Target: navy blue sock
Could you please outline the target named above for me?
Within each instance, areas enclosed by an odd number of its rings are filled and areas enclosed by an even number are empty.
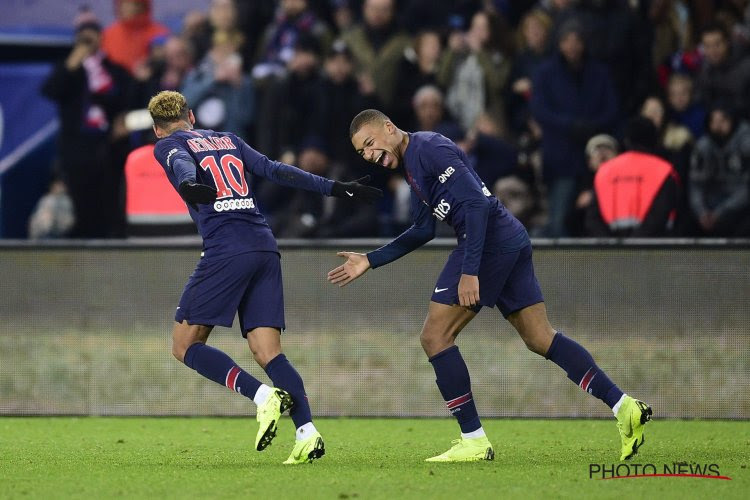
[[[459,351],[458,347],[454,345],[429,358],[435,372],[437,385],[450,412],[457,420],[463,433],[467,433],[475,431],[481,427],[480,421],[472,395],[470,376],[466,365]]]
[[[283,353],[277,356],[268,363],[265,368],[266,373],[273,382],[274,386],[284,390],[290,394],[294,402],[294,406],[290,412],[290,416],[297,428],[307,423],[312,421],[311,411],[305,391],[304,384],[302,378]]]
[[[582,346],[559,331],[554,337],[545,358],[552,361],[566,371],[568,378],[578,385],[582,389],[597,398],[603,401],[611,408],[619,401],[623,393],[595,363],[590,353]]]
[[[184,357],[184,362],[186,366],[197,371],[201,375],[213,381],[241,394],[246,397],[252,399],[262,383],[258,380],[237,366],[235,362],[224,352],[199,342],[191,345],[187,350]]]

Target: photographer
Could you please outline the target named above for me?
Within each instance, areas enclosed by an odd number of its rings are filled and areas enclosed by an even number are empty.
[[[73,47],[67,58],[56,66],[41,88],[42,94],[57,104],[60,122],[57,151],[59,173],[66,184],[73,201],[76,221],[70,236],[84,238],[107,237],[117,236],[124,226],[121,192],[124,160],[128,151],[127,132],[122,124],[121,113],[127,109],[127,99],[130,94],[131,79],[125,69],[111,62],[100,49],[101,39],[101,26],[92,16],[82,16],[77,25]]]

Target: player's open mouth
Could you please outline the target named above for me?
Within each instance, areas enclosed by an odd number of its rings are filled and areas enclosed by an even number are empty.
[[[386,152],[384,150],[378,157],[374,162],[384,167],[389,168],[391,163],[392,163],[392,156]]]

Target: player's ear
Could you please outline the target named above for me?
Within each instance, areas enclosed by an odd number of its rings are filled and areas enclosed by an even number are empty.
[[[152,126],[154,133],[156,136],[159,139],[163,137],[163,135],[158,127],[154,124]]]
[[[194,115],[192,109],[190,109],[188,115],[189,120],[191,125],[195,125],[196,120]]]

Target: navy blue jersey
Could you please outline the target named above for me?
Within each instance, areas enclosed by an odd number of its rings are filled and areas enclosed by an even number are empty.
[[[455,232],[459,247],[464,249],[463,273],[477,275],[482,253],[486,249],[502,253],[520,250],[530,242],[524,226],[490,192],[470,165],[465,153],[454,143],[440,134],[429,132],[409,133],[409,142],[403,157],[403,167],[412,191],[412,214],[414,225],[388,245],[368,254],[372,267],[377,267],[396,259],[428,241],[434,237],[436,219],[450,224]]]
[[[175,189],[185,180],[215,187],[217,191],[217,200],[212,204],[199,204],[197,210],[188,205],[190,214],[203,238],[204,254],[205,258],[222,258],[250,251],[278,251],[277,244],[269,226],[258,209],[254,197],[250,174],[254,174],[285,186],[300,188],[330,196],[333,181],[309,173],[292,166],[271,160],[249,146],[234,134],[209,130],[181,130],[159,140],[154,148],[154,156],[162,166]]]

